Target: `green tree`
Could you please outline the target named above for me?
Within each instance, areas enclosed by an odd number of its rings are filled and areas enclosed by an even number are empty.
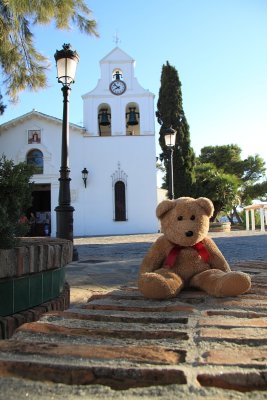
[[[5,156],[0,157],[0,237],[0,248],[10,248],[15,246],[17,242],[17,237],[26,233],[28,227],[20,223],[20,218],[27,208],[31,207],[31,185],[29,181],[34,172],[34,167],[26,164],[27,163],[19,163],[16,166],[12,160],[7,160]]]
[[[212,166],[210,173],[211,175],[216,173],[228,175],[228,178],[232,177],[233,182],[237,182],[231,187],[236,190],[236,194],[232,193],[233,202],[225,202],[225,206],[221,209],[228,212],[228,218],[233,222],[234,215],[240,223],[241,221],[236,208],[240,205],[242,206],[250,204],[252,200],[260,196],[264,197],[265,194],[266,184],[257,182],[265,175],[265,162],[259,155],[249,156],[246,159],[242,160],[241,155],[241,150],[239,146],[234,144],[230,145],[218,146],[208,146],[201,149],[201,153],[198,159],[198,163],[201,165],[208,165]],[[197,181],[196,190],[201,190],[202,183],[201,178],[197,177]],[[211,190],[206,196],[212,198],[217,195],[216,194]],[[196,174],[199,175],[199,167]]]
[[[244,205],[250,205],[253,199],[258,199],[265,202],[267,201],[267,182],[265,179],[265,181],[258,183],[254,183],[256,184],[245,187],[243,196],[246,200],[246,204]]]
[[[161,76],[161,83],[157,105],[157,110],[156,114],[161,127],[159,135],[159,142],[163,152],[162,155],[166,171],[165,187],[168,187],[169,183],[169,170],[168,165],[169,151],[166,145],[165,146],[164,135],[165,129],[171,127],[177,131],[176,140],[173,156],[174,195],[175,197],[186,196],[190,196],[192,189],[192,185],[194,181],[194,171],[195,155],[193,150],[190,145],[190,133],[188,124],[183,109],[181,83],[176,68],[170,65],[168,61],[165,66],[163,64]]]
[[[88,19],[91,13],[84,0],[66,0],[62,1],[56,0],[0,0],[0,64],[2,79],[2,85],[5,89],[5,94],[9,97],[11,101],[16,101],[18,97],[18,93],[26,89],[37,90],[46,86],[46,71],[48,67],[48,60],[35,48],[33,34],[31,30],[34,25],[44,25],[54,21],[57,29],[70,29],[71,23],[77,26],[81,32],[98,36],[96,29],[96,21],[92,19]],[[4,104],[0,97],[0,114],[4,112]]]
[[[241,178],[243,172],[240,163],[242,162],[241,157],[241,150],[238,145],[232,144],[231,145],[213,146],[207,146],[201,149],[201,153],[198,159],[200,163],[211,163],[215,165],[218,169],[222,169],[226,173],[234,174]]]
[[[196,166],[196,179],[194,197],[208,197],[213,202],[214,206],[214,213],[210,221],[215,221],[219,213],[222,211],[229,213],[238,200],[238,188],[240,184],[240,181],[238,177],[234,175],[225,173],[222,169],[218,169],[213,163],[198,163]]]
[[[242,150],[238,145],[234,144],[229,145],[215,146],[209,146],[202,148],[200,153],[199,160],[202,163],[213,163],[218,169],[222,169],[226,173],[233,174],[242,180],[243,183],[252,183],[257,181],[264,176],[265,172],[265,162],[259,155],[251,156],[244,160],[241,159],[241,154]]]

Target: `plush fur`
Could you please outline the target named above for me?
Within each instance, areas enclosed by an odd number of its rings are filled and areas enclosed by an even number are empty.
[[[182,197],[175,200],[165,200],[159,204],[156,210],[156,215],[160,219],[163,235],[159,237],[149,250],[141,264],[138,283],[139,289],[145,297],[152,299],[164,299],[176,297],[184,287],[196,287],[215,297],[236,296],[246,292],[250,289],[251,283],[250,277],[242,272],[232,272],[226,260],[212,239],[208,237],[209,222],[214,210],[212,202],[208,199],[203,197],[196,199],[188,197]],[[204,247],[204,255],[192,246],[202,241],[200,246]],[[181,246],[177,253],[173,249],[176,245]],[[171,261],[172,266],[166,266],[166,260]],[[174,255],[170,256],[170,251],[174,251]]]

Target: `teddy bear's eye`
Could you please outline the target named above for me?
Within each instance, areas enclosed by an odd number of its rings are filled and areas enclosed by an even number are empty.
[[[190,219],[193,220],[195,220],[195,215],[192,215]]]
[[[183,216],[178,216],[177,219],[179,221],[183,220]]]

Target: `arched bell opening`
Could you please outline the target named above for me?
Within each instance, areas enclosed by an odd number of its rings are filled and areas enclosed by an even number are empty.
[[[98,108],[98,124],[99,136],[111,136],[111,110],[109,105],[107,104],[101,104]]]
[[[126,122],[126,135],[140,135],[140,116],[138,104],[134,103],[128,103],[126,107],[126,112],[125,116]]]
[[[123,73],[121,69],[119,68],[115,68],[112,73],[112,80],[123,80]]]

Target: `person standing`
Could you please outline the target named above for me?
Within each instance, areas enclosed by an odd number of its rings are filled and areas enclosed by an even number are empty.
[[[36,234],[36,218],[33,212],[32,213],[31,211],[29,220],[30,228],[30,236],[35,236]]]

